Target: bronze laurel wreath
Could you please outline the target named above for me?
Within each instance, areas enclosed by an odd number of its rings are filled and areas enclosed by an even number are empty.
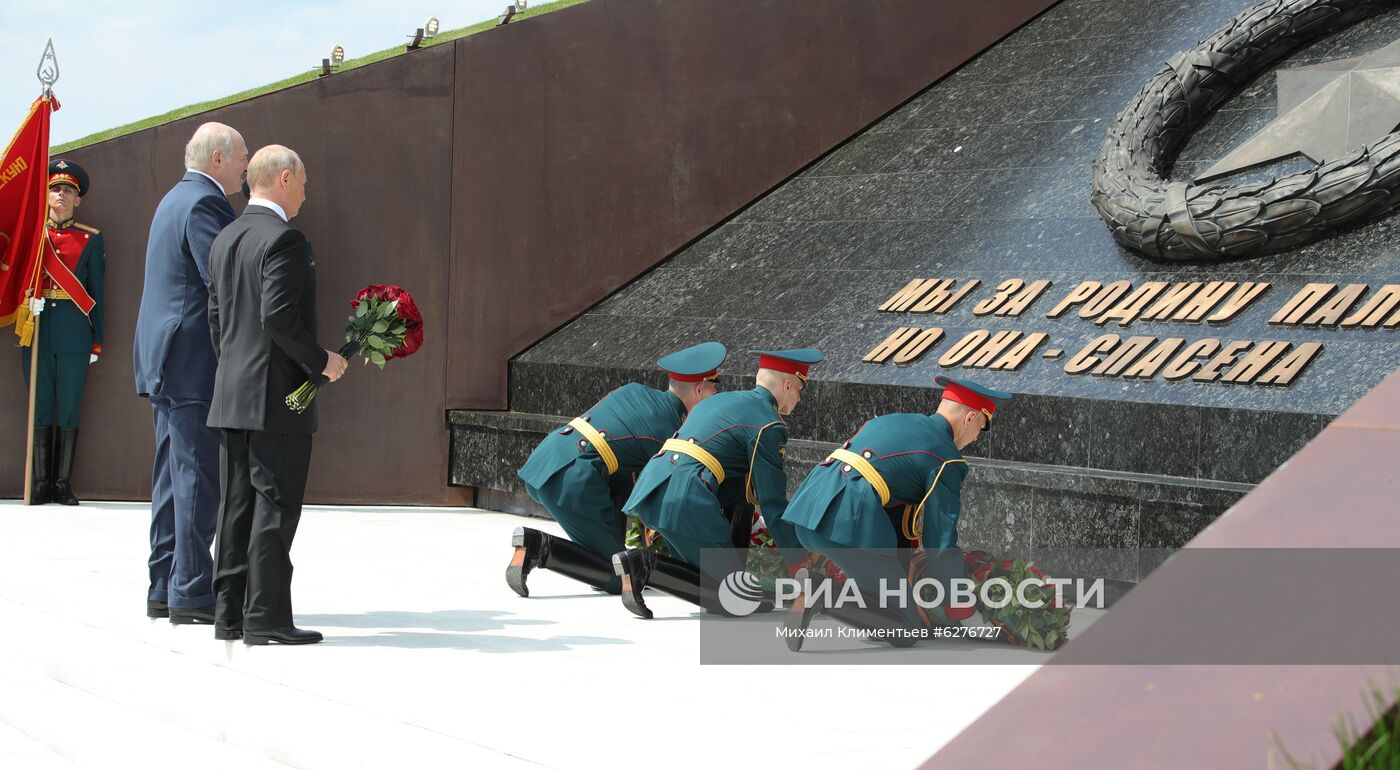
[[[1172,260],[1213,261],[1279,252],[1327,237],[1339,229],[1390,213],[1400,202],[1400,132],[1390,134],[1357,151],[1302,172],[1262,182],[1232,185],[1212,181],[1201,185],[1166,181],[1164,174],[1191,133],[1220,105],[1293,50],[1378,13],[1400,7],[1400,0],[1268,0],[1243,11],[1193,49],[1174,55],[1115,119],[1093,168],[1091,201],[1118,242],[1150,257]]]

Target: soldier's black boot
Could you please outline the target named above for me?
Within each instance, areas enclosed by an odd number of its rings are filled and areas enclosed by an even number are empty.
[[[648,587],[660,590],[690,603],[708,608],[717,606],[713,590],[706,590],[702,585],[701,573],[699,569],[683,561],[637,549],[629,549],[613,556],[614,571],[622,581],[621,597],[624,604],[631,612],[645,619],[649,619],[654,615],[646,606],[641,593]]]
[[[506,574],[507,584],[520,596],[528,598],[527,575],[535,567],[556,572],[605,591],[614,580],[613,571],[606,560],[570,540],[529,528],[521,527],[515,531],[512,541],[516,550]]]
[[[797,571],[795,578],[803,589],[790,606],[784,619],[784,641],[791,652],[800,652],[804,642],[806,633],[812,619],[822,611],[822,601],[814,595],[818,586],[822,585],[827,579],[815,571],[803,568]]]
[[[31,505],[43,505],[53,501],[52,475],[53,441],[52,427],[47,426],[36,426],[33,454],[33,482],[31,490]]]
[[[902,613],[896,609],[876,606],[873,600],[866,596],[866,607],[860,607],[853,602],[848,602],[825,610],[826,614],[851,626],[880,633],[880,637],[896,648],[907,648],[917,643],[918,637],[904,631],[906,627]]]
[[[714,586],[702,587],[702,576],[699,568],[677,559],[656,554],[651,568],[648,585],[690,603],[708,608],[718,606],[714,596]]]
[[[611,559],[615,575],[621,579],[621,598],[625,607],[634,614],[644,619],[650,619],[654,616],[646,605],[642,595],[650,577],[651,567],[656,557],[650,552],[633,548],[614,554]]]
[[[506,572],[506,580],[510,588],[521,597],[528,597],[529,593],[526,583],[528,575],[539,563],[544,547],[545,533],[531,528],[519,527],[513,532],[512,543],[515,550]]]
[[[598,555],[579,544],[566,538],[544,534],[546,545],[543,556],[538,566],[584,583],[604,592],[617,593],[617,581],[608,559]]]
[[[71,485],[71,476],[76,445],[77,429],[63,428],[56,428],[57,438],[56,445],[56,465],[53,486],[53,499],[61,505],[74,506],[80,503],[74,494]]]

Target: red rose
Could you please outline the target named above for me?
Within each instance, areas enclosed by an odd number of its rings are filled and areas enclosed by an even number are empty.
[[[397,301],[396,314],[406,327],[403,344],[385,356],[386,360],[408,357],[421,347],[424,337],[422,319],[420,312],[410,294],[397,285],[371,285],[363,289],[350,304],[352,308],[358,308],[360,300],[370,297],[389,302]]]
[[[979,581],[985,581],[990,576],[992,565],[985,563],[976,568],[974,575],[975,579]]]
[[[385,291],[388,287],[380,285],[371,285],[360,291],[354,299],[350,302],[352,309],[358,307],[359,301],[371,296],[378,299],[386,299]]]
[[[401,358],[409,356],[418,350],[423,343],[424,337],[422,318],[415,302],[409,294],[396,286],[388,288],[396,290],[397,314],[407,327],[405,332],[403,345],[391,352],[389,358]]]

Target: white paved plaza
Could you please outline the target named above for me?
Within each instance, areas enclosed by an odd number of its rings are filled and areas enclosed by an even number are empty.
[[[532,599],[519,599],[503,583],[511,531],[525,519],[468,509],[308,507],[293,549],[297,624],[326,633],[325,643],[302,647],[256,647],[215,641],[208,626],[179,626],[144,618],[148,505],[115,503],[33,507],[0,503],[0,767],[295,768],[736,767],[915,767],[1031,673],[1035,666],[792,665],[700,666],[698,619],[690,606],[661,594],[647,600],[658,616],[650,622],[631,617],[616,600],[543,570],[531,574]],[[850,642],[875,657],[898,652],[867,642]],[[528,522],[557,533],[551,522]]]

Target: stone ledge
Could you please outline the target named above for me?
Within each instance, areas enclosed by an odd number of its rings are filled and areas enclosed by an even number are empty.
[[[1106,578],[1129,585],[1138,581],[1253,488],[1240,483],[971,457],[972,474],[963,494],[962,545],[1035,559],[1044,567],[1067,574]],[[569,419],[561,416],[513,412],[451,411],[451,484],[479,487],[479,506],[514,513],[544,515],[526,496],[516,473],[540,438]],[[789,492],[794,492],[808,471],[825,457],[836,444],[794,438],[788,443]]]

